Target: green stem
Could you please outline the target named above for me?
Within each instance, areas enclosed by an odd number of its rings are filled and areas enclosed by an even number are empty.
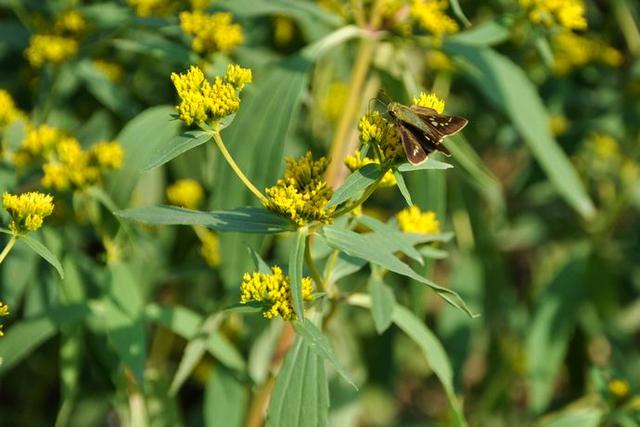
[[[321,275],[318,270],[316,265],[312,258],[310,249],[311,243],[311,236],[309,233],[306,237],[305,252],[304,254],[306,263],[312,278],[316,283],[319,291],[325,291],[324,282]]]
[[[212,137],[218,148],[229,165],[244,184],[259,200],[263,204],[267,201],[266,197],[260,192],[246,176],[242,171],[233,158],[227,149],[221,137],[219,132],[212,132]]]
[[[13,235],[5,247],[0,254],[0,263],[2,263],[15,244],[17,239],[17,236]]]

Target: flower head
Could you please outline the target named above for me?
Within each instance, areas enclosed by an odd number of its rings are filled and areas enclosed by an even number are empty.
[[[205,229],[202,234],[201,238],[202,242],[200,252],[205,261],[212,267],[219,267],[221,259],[220,253],[219,240],[218,236],[214,233],[210,231]]]
[[[278,180],[275,185],[266,189],[266,200],[264,204],[266,208],[274,212],[287,217],[300,226],[316,221],[326,223],[331,221],[331,214],[335,208],[326,209],[326,207],[333,193],[331,189],[327,184],[323,176],[329,164],[328,159],[324,157],[314,161],[309,151],[306,155],[296,160],[287,158],[287,167],[283,178]]]
[[[232,14],[227,12],[222,12],[211,14],[207,14],[200,11],[180,13],[180,27],[185,34],[193,36],[192,49],[197,52],[219,52],[228,53],[244,41],[244,36],[241,25],[232,23]]]
[[[174,184],[167,188],[167,198],[170,204],[190,209],[196,209],[204,197],[204,191],[201,185],[196,180],[190,179],[182,179],[175,182]]]
[[[360,120],[358,126],[360,133],[360,139],[362,143],[375,143],[380,146],[385,162],[393,163],[401,159],[403,151],[399,131],[395,125],[384,117],[378,111],[370,111],[363,116]]]
[[[263,312],[263,317],[270,319],[280,316],[285,320],[292,320],[297,318],[293,308],[292,296],[289,277],[284,275],[281,268],[277,266],[272,266],[272,274],[266,274],[257,272],[244,274],[241,286],[241,303],[246,303],[252,301],[262,302],[266,304]],[[305,277],[302,280],[302,284],[301,293],[304,301],[312,301],[313,297],[312,293],[313,289],[311,278]]]
[[[167,2],[166,0],[128,0],[129,5],[130,5],[134,8],[137,15],[141,17],[147,17],[155,15],[157,16],[164,15],[168,11]]]
[[[411,4],[410,15],[420,28],[432,34],[436,40],[441,40],[445,35],[455,33],[459,30],[458,24],[453,19],[446,15],[445,10],[449,7],[448,0],[411,0]]]
[[[9,307],[1,301],[0,302],[0,317],[4,317],[9,315]],[[3,329],[2,331],[3,326],[4,325],[0,324],[0,336],[3,336]]]
[[[24,117],[24,113],[17,108],[13,99],[10,94],[6,90],[0,89],[0,130],[1,130],[8,125],[21,118]]]
[[[82,13],[76,10],[68,10],[59,16],[54,23],[54,28],[58,34],[65,34],[71,36],[76,36],[82,33],[87,28],[87,23]]]
[[[41,125],[36,127],[29,127],[23,141],[22,146],[29,154],[46,156],[58,143],[62,139],[64,135],[59,129],[45,125]]]
[[[3,207],[8,211],[12,218],[10,227],[13,232],[18,234],[39,229],[42,225],[44,218],[52,213],[54,208],[53,197],[47,194],[36,192],[31,192],[15,195],[5,192],[3,195]]]
[[[53,151],[46,157],[47,161],[43,166],[44,175],[42,179],[43,186],[60,190],[67,190],[72,183],[75,187],[82,188],[91,185],[99,181],[101,177],[100,169],[92,163],[92,156],[82,148],[78,140],[72,137],[64,137],[58,141]]]
[[[441,114],[444,112],[445,106],[445,102],[436,95],[432,93],[426,94],[423,92],[421,92],[418,97],[413,97],[413,104],[421,107],[430,108]]]
[[[558,74],[562,75],[566,74],[574,69],[582,67],[593,62],[599,62],[609,66],[615,67],[620,66],[623,61],[623,55],[616,49],[599,40],[589,38],[576,34],[571,31],[560,31],[552,37],[552,47],[554,51],[554,58],[553,71]]]
[[[108,61],[101,59],[97,59],[93,61],[93,66],[97,69],[109,79],[115,82],[121,81],[124,75],[124,71],[121,65],[117,63]]]
[[[32,36],[28,47],[25,51],[25,55],[27,59],[32,66],[37,68],[48,62],[55,64],[60,63],[73,56],[78,52],[78,42],[70,38],[53,35],[37,35]]]
[[[629,384],[627,381],[620,379],[612,379],[608,384],[609,391],[615,398],[620,400],[625,398],[629,393],[630,389]]]
[[[122,165],[124,156],[124,152],[121,145],[115,141],[103,141],[95,144],[91,147],[91,154],[100,168],[109,169],[119,169]]]
[[[177,108],[181,119],[188,125],[198,122],[215,122],[238,111],[240,104],[239,92],[245,84],[251,82],[251,71],[237,66],[229,66],[225,78],[216,77],[212,84],[205,77],[201,69],[192,65],[186,74],[180,74],[172,73],[171,79],[175,86],[181,101]]]
[[[429,234],[438,233],[440,230],[438,221],[434,212],[430,211],[423,212],[416,206],[414,205],[399,212],[396,217],[401,230],[406,233]]]
[[[354,154],[345,158],[345,165],[353,172],[368,164],[379,164],[378,160],[367,157],[361,158],[360,152],[356,151]],[[394,187],[397,183],[396,178],[391,170],[388,170],[380,182],[380,187]]]
[[[547,27],[551,27],[557,25],[569,30],[583,30],[587,28],[587,23],[585,15],[585,5],[583,0],[519,0],[520,4],[528,13],[529,20],[535,24],[539,24]]]

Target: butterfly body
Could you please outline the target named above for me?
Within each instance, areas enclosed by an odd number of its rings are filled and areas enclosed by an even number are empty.
[[[439,114],[436,110],[415,105],[408,107],[397,102],[389,102],[387,106],[387,112],[399,129],[402,142],[408,161],[416,166],[426,160],[432,151],[440,151],[449,157],[450,153],[442,143],[443,139],[458,132],[467,125],[468,120],[463,117]]]

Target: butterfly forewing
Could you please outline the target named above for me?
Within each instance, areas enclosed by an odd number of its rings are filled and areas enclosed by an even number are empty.
[[[416,165],[421,163],[426,160],[428,155],[417,136],[406,126],[398,125],[400,135],[407,159],[411,164]]]
[[[468,124],[468,120],[465,118],[457,116],[438,114],[435,110],[413,105],[411,109],[423,122],[427,127],[433,129],[438,137],[436,141],[439,142],[444,138],[458,132]]]

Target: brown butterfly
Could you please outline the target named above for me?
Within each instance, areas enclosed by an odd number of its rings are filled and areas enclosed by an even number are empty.
[[[425,161],[432,152],[439,151],[448,156],[452,155],[442,143],[443,139],[458,132],[467,125],[468,120],[462,117],[440,114],[433,109],[414,105],[408,107],[396,102],[388,102],[387,107],[387,112],[399,129],[402,142],[408,160],[412,165],[417,165]]]

